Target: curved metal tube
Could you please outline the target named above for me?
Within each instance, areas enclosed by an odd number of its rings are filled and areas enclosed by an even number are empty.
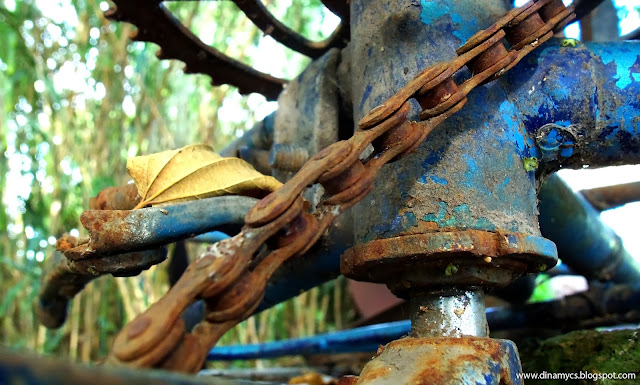
[[[79,260],[132,251],[148,249],[215,230],[224,225],[244,225],[244,216],[258,200],[254,198],[239,196],[220,196],[158,207],[154,207],[135,210],[88,210],[81,215],[81,222],[89,233],[89,242],[62,250],[67,258]],[[73,244],[76,240],[72,236],[68,243]]]
[[[551,240],[556,244],[559,256],[571,269],[587,278],[622,283],[634,283],[640,281],[640,264],[625,249],[619,236],[600,219],[599,212],[592,207],[582,195],[574,193],[568,185],[558,176],[554,174],[547,179],[542,185],[539,192],[540,206],[540,214],[539,218],[542,235]]]
[[[65,259],[56,252],[57,260],[52,269],[46,275],[40,292],[37,311],[41,323],[48,328],[56,328],[62,325],[66,318],[68,301],[81,291],[88,282],[102,275],[110,273],[115,276],[130,276],[139,274],[142,270],[166,260],[166,249],[160,246],[203,233],[210,238],[211,233],[207,232],[225,225],[242,225],[247,212],[256,203],[258,199],[239,196],[221,196],[155,208],[135,210],[89,210],[83,216],[83,224],[88,227],[91,238],[90,242],[65,251]]]
[[[271,14],[260,0],[232,0],[256,26],[262,30],[264,34],[272,37],[277,41],[290,48],[298,52],[314,59],[319,57],[331,48],[335,47],[340,48],[345,46],[349,38],[348,29],[341,23],[329,37],[323,41],[315,42],[308,39],[286,26]]]

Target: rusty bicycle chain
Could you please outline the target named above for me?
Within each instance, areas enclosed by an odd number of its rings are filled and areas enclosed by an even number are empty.
[[[200,369],[209,350],[226,331],[252,314],[262,300],[268,279],[285,260],[303,254],[315,243],[338,215],[358,202],[371,191],[376,174],[386,164],[402,158],[417,148],[435,127],[463,107],[471,90],[500,76],[575,17],[573,6],[565,7],[561,0],[539,0],[511,10],[491,27],[475,34],[457,51],[458,57],[448,63],[440,63],[424,70],[383,104],[375,108],[359,121],[359,129],[350,139],[334,143],[313,156],[297,173],[279,189],[258,202],[245,216],[245,225],[239,234],[213,245],[189,266],[177,283],[156,303],[124,327],[115,340],[107,362],[138,367],[154,367],[193,373]],[[206,302],[205,319],[187,334],[180,315],[187,306],[199,297]],[[301,195],[304,189],[317,182],[325,188],[325,197],[313,211]],[[473,76],[459,86],[451,77],[466,64]],[[412,98],[416,99],[422,108],[419,121],[413,122],[407,119]],[[375,151],[363,161],[359,157],[370,144]],[[503,37],[510,43],[510,51],[503,45]],[[262,246],[266,243],[271,251],[267,253]]]

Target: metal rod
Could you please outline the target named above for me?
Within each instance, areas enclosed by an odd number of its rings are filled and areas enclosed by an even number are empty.
[[[632,202],[640,201],[640,181],[629,183],[590,189],[579,191],[593,207],[601,211],[607,210],[619,207]]]
[[[239,227],[244,223],[244,217],[250,208],[256,203],[258,199],[241,196],[219,196],[158,207],[154,207],[137,210],[93,210],[85,211],[81,218],[83,225],[90,234],[90,240],[88,244],[83,244],[63,250],[66,257],[74,259],[97,258],[102,256],[138,250],[144,250],[167,244],[218,229],[222,226],[235,225]]]
[[[250,385],[255,383],[248,381],[234,379],[216,378],[214,383],[211,378],[206,378],[157,370],[136,370],[132,368],[99,366],[76,363],[66,359],[55,358],[0,348],[0,384],[60,385],[82,385],[86,384],[101,385],[125,384],[130,385],[209,385],[213,384],[220,385]],[[275,384],[275,383],[260,382],[264,385]]]
[[[487,321],[485,311],[484,294],[482,290],[460,290],[451,289],[412,296],[409,301],[412,325],[411,337],[460,337],[467,336],[488,337]]]

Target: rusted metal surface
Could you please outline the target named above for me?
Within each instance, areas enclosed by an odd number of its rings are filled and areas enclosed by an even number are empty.
[[[508,110],[517,111],[516,120],[521,127],[529,153],[524,155],[529,159],[536,158],[539,163],[532,167],[538,180],[562,168],[582,169],[587,166],[598,167],[622,164],[637,164],[640,160],[640,138],[637,118],[640,108],[636,102],[640,86],[640,80],[632,75],[639,72],[640,43],[634,42],[583,43],[570,39],[554,39],[541,50],[535,52],[535,60],[523,62],[519,71],[510,71],[506,77],[509,83],[508,100],[514,104]]]
[[[286,26],[271,14],[260,0],[233,0],[234,2],[257,27],[280,43],[298,52],[314,59],[319,57],[332,48],[341,48],[345,46],[349,39],[349,30],[348,26],[341,23],[331,35],[326,40],[318,42],[311,41]]]
[[[509,385],[523,384],[515,375],[521,371],[516,345],[511,341],[486,338],[467,337],[465,338],[405,338],[391,342],[379,350],[377,356],[365,366],[356,383],[358,385],[386,385],[409,384],[440,385],[468,384]]]
[[[137,210],[90,210],[83,212],[80,219],[83,226],[89,233],[89,239],[80,239],[67,235],[59,239],[56,246],[69,260],[80,261],[89,258],[96,258],[136,250],[144,250],[188,238],[214,230],[224,225],[243,225],[244,214],[258,201],[254,198],[238,196],[222,196],[181,203]]]
[[[401,236],[376,240],[354,246],[343,255],[340,271],[349,278],[386,283],[395,294],[404,296],[408,291],[423,287],[440,287],[448,285],[466,285],[503,286],[511,282],[518,276],[526,272],[544,271],[554,266],[557,261],[557,254],[554,243],[543,238],[524,234],[504,232],[488,232],[476,230],[445,231]]]
[[[293,80],[281,94],[278,99],[279,109],[275,112],[273,142],[270,160],[273,176],[283,182],[291,178],[293,174],[301,168],[311,155],[316,153],[339,140],[340,123],[339,116],[338,84],[336,82],[336,70],[341,57],[341,51],[334,49],[327,52],[320,58],[311,63],[297,78]]]
[[[640,201],[640,182],[634,182],[585,190],[580,191],[590,204],[600,211],[608,210],[622,206],[628,203]]]
[[[99,193],[96,198],[91,198],[89,202],[89,210],[131,210],[141,201],[135,184],[128,184],[123,186],[111,187],[106,188]]]
[[[7,385],[100,385],[146,385],[150,384],[159,385],[250,385],[254,384],[267,385],[274,385],[281,384],[281,382],[258,382],[242,379],[235,379],[188,376],[162,371],[143,371],[124,368],[108,368],[70,362],[69,360],[55,359],[51,357],[41,356],[30,353],[8,350],[3,347],[0,351],[0,384]]]
[[[164,206],[164,208],[147,208],[139,210],[113,210],[107,209],[85,211],[81,217],[82,224],[89,231],[89,238],[81,239],[68,235],[61,237],[56,244],[55,266],[45,276],[43,288],[39,296],[38,314],[43,325],[50,328],[56,328],[62,325],[66,318],[67,303],[90,281],[104,274],[111,274],[115,276],[133,276],[155,264],[163,262],[166,258],[166,250],[163,246],[178,240],[192,237],[197,234],[206,233],[221,226],[241,225],[245,214],[257,199],[247,197],[234,196],[208,198],[192,202]],[[134,204],[135,200],[129,199],[133,190],[128,185],[121,188],[110,188],[103,191],[98,197],[98,201],[106,203],[100,207],[120,207]]]
[[[541,176],[560,167],[580,168],[587,164],[600,165],[638,162],[637,94],[639,84],[632,75],[638,72],[638,47],[634,44],[609,43],[597,49],[572,40],[552,39],[544,48],[537,50],[501,79],[469,94],[467,107],[441,125],[414,154],[381,171],[373,190],[354,211],[360,222],[356,230],[356,242],[427,232],[473,229],[488,231],[506,231],[539,235],[536,192]],[[419,64],[449,59],[455,50],[456,41],[472,34],[468,25],[486,23],[487,14],[495,13],[500,1],[487,1],[479,11],[474,1],[447,1],[423,2],[421,7],[408,7],[389,1],[356,1],[354,9],[360,11],[353,19],[353,60],[354,110],[354,117],[358,118],[387,98],[404,82],[421,68]],[[419,28],[409,24],[387,21],[376,16],[384,12],[392,13],[395,20],[415,20]],[[547,123],[564,126],[558,130],[540,130]],[[502,55],[494,45],[485,54],[496,49],[496,57]],[[405,67],[403,72],[388,70]],[[540,160],[538,168],[530,162]]]
[[[132,0],[114,0],[116,6],[105,13],[106,17],[114,20],[132,23],[138,28],[131,38],[137,41],[152,42],[160,46],[157,56],[161,59],[176,59],[184,62],[186,66],[184,72],[189,73],[200,73],[210,75],[213,85],[228,84],[237,87],[240,94],[245,94],[255,92],[263,94],[268,100],[275,100],[281,91],[286,81],[260,72],[237,60],[228,57],[219,51],[205,44],[187,28],[178,21],[163,5],[160,1]]]
[[[348,375],[349,376],[344,376],[339,379],[338,381],[338,385],[356,385],[359,379],[359,377],[358,376]]]

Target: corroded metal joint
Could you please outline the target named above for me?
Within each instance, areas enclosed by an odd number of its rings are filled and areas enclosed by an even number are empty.
[[[477,57],[466,65],[471,70],[472,74],[476,74],[480,73],[489,68],[495,63],[499,60],[505,57],[508,53],[506,48],[502,41],[498,41]]]
[[[512,341],[478,337],[456,338],[405,338],[391,342],[379,350],[377,356],[365,366],[357,383],[371,385],[422,384],[499,384],[510,385],[523,383],[517,376],[521,369],[517,348]],[[356,383],[352,381],[345,384]]]
[[[463,231],[447,231],[406,235],[372,241],[357,245],[346,251],[341,260],[341,273],[348,277],[365,281],[386,283],[396,295],[406,297],[416,290],[457,286],[505,286],[524,273],[545,271],[557,263],[557,253],[554,243],[542,237],[525,234],[499,231],[493,232],[474,230]]]
[[[421,92],[416,98],[421,106],[423,110],[431,109],[450,98],[454,94],[458,91],[458,87],[456,83],[451,76],[443,81],[438,85],[431,90],[427,92]]]

